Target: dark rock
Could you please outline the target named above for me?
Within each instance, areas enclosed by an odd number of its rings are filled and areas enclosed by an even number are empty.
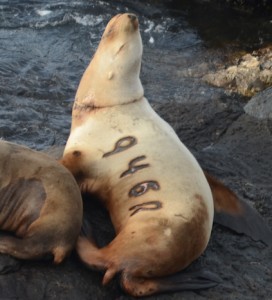
[[[13,272],[18,271],[21,266],[22,262],[17,259],[10,256],[9,255],[1,254],[0,257],[0,274],[2,275],[4,274]]]
[[[272,198],[271,175],[272,163],[271,159],[272,140],[271,136],[272,124],[251,117],[243,113],[242,105],[237,100],[228,97],[207,102],[191,104],[189,103],[155,104],[157,111],[167,119],[175,128],[181,138],[195,154],[203,167],[218,178],[222,180],[246,201],[250,201],[264,217],[271,228],[272,222]],[[272,263],[271,250],[260,242],[255,242],[243,235],[238,235],[223,227],[215,225],[209,245],[203,256],[195,262],[196,267],[201,266],[218,275],[224,281],[216,287],[205,291],[175,293],[149,297],[150,300],[161,299],[179,299],[184,296],[187,300],[200,299],[260,299],[268,299],[272,293],[271,278]],[[69,300],[77,299],[81,300],[90,299],[120,299],[124,300],[132,298],[124,294],[119,285],[117,277],[108,287],[101,286],[102,274],[88,269],[78,261],[74,254],[59,266],[54,266],[49,262],[25,262],[19,271],[13,273],[0,276],[0,299],[62,299]],[[102,246],[108,243],[113,237],[113,231],[107,213],[96,203],[87,202],[88,210],[92,215],[94,235]]]
[[[209,2],[217,4],[220,3],[222,6],[222,3],[234,9],[249,13],[254,13],[259,12],[268,13],[268,11],[271,11],[271,2],[268,0],[219,0],[195,0],[198,2]]]

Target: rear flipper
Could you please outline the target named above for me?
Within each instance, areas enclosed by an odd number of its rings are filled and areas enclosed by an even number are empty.
[[[42,240],[38,238],[34,239],[33,237],[20,238],[12,236],[5,235],[0,237],[0,253],[4,254],[8,254],[16,258],[20,259],[29,260],[40,259],[48,254],[52,254],[54,258],[54,263],[58,264],[63,260],[67,251],[63,246],[50,247],[50,245],[46,246],[46,243],[50,243],[44,239]]]
[[[120,264],[116,263],[116,259],[121,261],[121,265],[123,262],[123,268],[125,268],[124,260],[118,255],[114,249],[107,246],[103,248],[99,248],[94,240],[92,232],[92,227],[87,218],[84,218],[81,235],[79,236],[76,247],[77,252],[82,262],[87,266],[92,269],[100,270],[105,272],[103,279],[103,285],[104,285],[110,282],[114,276],[121,272],[121,286],[123,287],[124,291],[133,296],[147,296],[156,293],[186,290],[194,290],[210,288],[217,285],[221,280],[216,275],[204,270],[191,270],[187,269],[174,275],[158,278],[146,278],[140,277],[133,272],[129,267],[123,271],[120,268]]]
[[[229,228],[233,230],[238,233],[242,233],[247,235],[256,241],[260,241],[264,242],[267,246],[272,246],[272,232],[263,219],[255,209],[246,202],[238,198],[230,189],[225,186],[220,182],[205,172],[205,174],[212,191],[214,201],[215,213],[214,221],[219,224]]]
[[[215,286],[219,284],[221,280],[218,276],[208,271],[200,269],[202,270],[189,271],[187,270],[182,271],[170,276],[161,278],[152,278],[148,279],[133,277],[123,272],[121,279],[121,283],[123,288],[127,293],[136,297],[152,295],[153,294],[165,292],[170,292],[190,290],[200,290],[210,288]]]

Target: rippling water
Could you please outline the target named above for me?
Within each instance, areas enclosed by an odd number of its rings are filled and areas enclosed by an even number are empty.
[[[190,101],[206,101],[213,97],[223,94],[221,90],[209,87],[200,81],[201,74],[206,72],[210,65],[222,60],[224,56],[224,52],[218,48],[210,47],[203,39],[203,33],[207,27],[207,16],[203,28],[199,28],[199,20],[192,17],[194,7],[185,1],[184,6],[170,5],[164,5],[162,1],[118,1],[114,2],[81,0],[77,1],[60,1],[0,0],[0,138],[24,144],[37,149],[41,149],[56,143],[64,144],[70,129],[71,108],[76,90],[81,76],[96,48],[105,26],[110,18],[117,13],[129,11],[136,13],[139,17],[144,47],[143,61],[141,78],[148,98],[151,102]]]

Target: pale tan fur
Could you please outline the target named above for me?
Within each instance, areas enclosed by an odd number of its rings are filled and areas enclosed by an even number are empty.
[[[106,248],[98,249],[93,241],[88,241],[84,238],[79,239],[77,249],[80,257],[89,266],[107,270],[103,282],[107,283],[116,272],[122,271],[122,283],[125,290],[135,296],[152,294],[161,290],[155,278],[168,275],[181,270],[187,266],[203,252],[207,245],[211,232],[213,217],[213,201],[210,189],[202,170],[193,156],[178,138],[173,129],[155,113],[144,97],[139,77],[142,51],[142,45],[136,17],[128,13],[113,18],[107,26],[96,54],[84,74],[78,89],[74,106],[71,132],[66,145],[62,162],[74,174],[82,191],[94,193],[100,197],[109,211],[117,236]],[[137,196],[128,196],[137,184],[142,184],[141,189],[152,180],[159,185],[158,189],[149,189],[142,194],[135,188]],[[138,279],[142,283],[139,288]],[[109,72],[114,75],[108,77]]]

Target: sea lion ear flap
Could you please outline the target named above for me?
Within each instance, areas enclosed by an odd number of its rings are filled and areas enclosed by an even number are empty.
[[[261,216],[251,205],[244,201],[238,198],[230,189],[214,178],[205,171],[205,175],[207,179],[211,189],[214,201],[214,207],[215,211],[214,220],[216,223],[224,226],[233,230],[238,233],[243,233],[250,237],[256,241],[260,241],[264,242],[267,246],[272,246],[272,232],[267,225]]]

